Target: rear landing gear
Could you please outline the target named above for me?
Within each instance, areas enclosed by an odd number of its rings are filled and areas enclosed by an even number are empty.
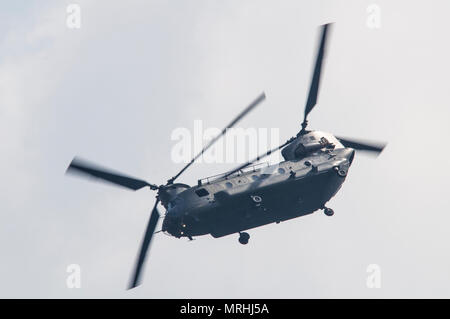
[[[333,216],[334,214],[334,213],[333,209],[325,207],[324,208],[324,214],[327,216]]]
[[[242,245],[246,245],[248,243],[250,236],[248,233],[244,232],[240,232],[239,235],[239,243],[244,244]]]

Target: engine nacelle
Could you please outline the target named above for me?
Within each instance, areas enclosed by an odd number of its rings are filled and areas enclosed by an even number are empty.
[[[295,148],[294,153],[297,158],[299,158],[304,157],[325,147],[323,143],[319,142],[313,142],[307,144],[299,143],[297,147]]]
[[[319,150],[327,148],[331,149],[336,148],[341,148],[345,147],[331,134],[317,131],[311,131],[305,134],[300,135],[290,144],[284,148],[283,148],[281,153],[285,160],[297,160],[319,151]]]

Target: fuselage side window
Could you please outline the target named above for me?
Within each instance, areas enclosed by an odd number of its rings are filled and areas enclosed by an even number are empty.
[[[194,192],[200,197],[203,197],[209,195],[209,193],[206,189],[202,188],[199,189]]]

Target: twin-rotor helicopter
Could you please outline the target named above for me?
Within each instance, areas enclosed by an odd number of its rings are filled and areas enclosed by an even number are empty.
[[[150,243],[161,215],[159,204],[164,208],[162,231],[177,238],[190,238],[209,234],[216,238],[232,234],[239,234],[239,243],[246,245],[250,237],[246,230],[272,223],[276,223],[309,214],[321,209],[329,216],[334,214],[333,209],[324,206],[338,191],[345,180],[355,155],[355,150],[368,151],[378,154],[383,150],[385,144],[369,144],[318,131],[307,130],[307,116],[316,105],[322,66],[326,49],[327,37],[330,24],[321,26],[321,34],[313,73],[300,131],[293,137],[281,145],[228,172],[215,176],[198,180],[197,185],[191,186],[176,181],[193,163],[233,126],[265,99],[264,92],[226,126],[220,134],[214,138],[184,167],[164,184],[159,185],[111,171],[77,158],[73,159],[67,170],[90,176],[133,190],[138,190],[146,187],[156,192],[156,200],[151,213],[141,246],[132,278],[130,288],[140,285],[140,276]],[[269,155],[280,150],[285,160],[275,165],[254,164]]]

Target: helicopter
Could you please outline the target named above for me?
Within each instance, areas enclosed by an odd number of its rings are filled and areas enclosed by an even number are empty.
[[[228,172],[199,180],[196,186],[175,182],[191,165],[223,135],[265,99],[265,93],[261,94],[235,118],[175,175],[164,184],[159,185],[118,173],[75,157],[69,165],[67,172],[79,173],[121,186],[135,191],[146,187],[156,192],[156,200],[151,212],[129,287],[134,288],[140,284],[142,270],[158,221],[162,217],[158,207],[160,203],[165,209],[161,231],[177,238],[189,238],[209,234],[216,238],[239,233],[239,244],[248,244],[250,236],[246,230],[272,223],[277,223],[313,213],[318,210],[323,210],[326,216],[332,216],[335,212],[325,205],[339,190],[345,180],[355,155],[355,151],[368,151],[378,155],[386,147],[385,143],[368,143],[336,136],[326,132],[307,130],[307,117],[317,102],[321,72],[327,44],[327,34],[331,24],[321,25],[321,32],[301,129],[296,136],[291,138],[281,145]],[[280,149],[284,161],[274,165],[256,163]]]

